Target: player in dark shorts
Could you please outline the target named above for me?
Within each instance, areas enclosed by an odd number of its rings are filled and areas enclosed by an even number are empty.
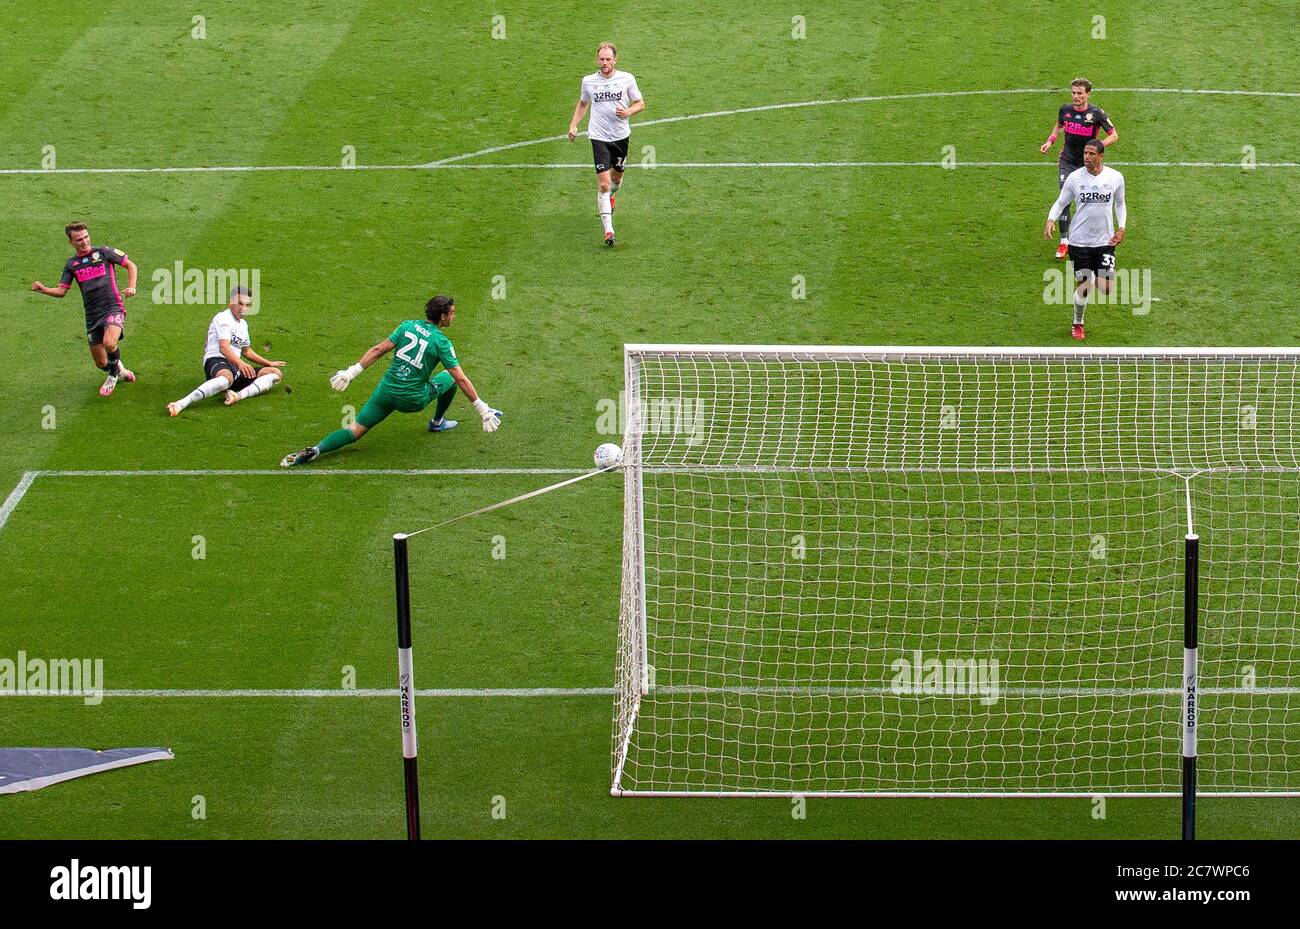
[[[1047,140],[1039,147],[1042,154],[1049,152],[1060,133],[1064,132],[1063,149],[1058,161],[1058,191],[1070,174],[1084,166],[1083,150],[1086,143],[1097,138],[1106,148],[1117,140],[1118,134],[1105,111],[1087,102],[1093,86],[1086,78],[1078,78],[1071,82],[1072,102],[1061,106],[1053,129]],[[1055,258],[1063,260],[1069,255],[1069,230],[1071,213],[1068,206],[1059,223],[1060,241]]]
[[[615,246],[615,236],[612,219],[615,206],[615,197],[621,185],[625,170],[631,130],[629,118],[645,109],[645,102],[633,74],[616,69],[617,53],[613,43],[601,42],[597,49],[597,71],[583,78],[579,98],[572,115],[567,135],[570,141],[577,139],[579,122],[590,112],[587,133],[592,145],[594,163],[597,179],[597,204],[606,246]]]
[[[84,303],[87,335],[91,354],[97,367],[106,372],[107,376],[99,391],[102,396],[111,396],[119,379],[134,383],[137,376],[122,364],[118,344],[124,336],[125,311],[123,300],[136,294],[137,267],[122,250],[106,246],[93,246],[85,223],[71,223],[64,229],[76,254],[65,263],[59,284],[51,289],[38,281],[32,284],[33,291],[62,299],[76,280]],[[115,274],[115,265],[126,267],[128,274],[128,284],[124,291],[118,290]]]

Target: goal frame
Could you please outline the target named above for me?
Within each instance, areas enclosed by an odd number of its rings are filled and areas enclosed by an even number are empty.
[[[850,346],[704,343],[625,343],[624,350],[626,425],[624,436],[625,506],[635,509],[636,539],[625,539],[625,560],[631,555],[638,569],[637,589],[630,601],[638,610],[635,623],[641,688],[622,732],[615,731],[615,765],[610,794],[617,797],[728,798],[906,799],[910,798],[991,799],[1130,797],[1182,799],[1183,839],[1194,838],[1196,797],[1300,798],[1300,790],[1198,790],[1196,783],[1197,668],[1199,541],[1192,519],[1190,485],[1187,498],[1188,519],[1184,544],[1184,652],[1181,713],[1182,783],[1180,790],[1016,791],[841,791],[757,790],[731,791],[634,789],[622,787],[624,764],[639,715],[640,697],[649,693],[653,682],[648,669],[648,618],[645,577],[644,497],[640,437],[640,383],[636,360],[682,354],[702,358],[717,356],[738,361],[786,361],[809,360],[881,362],[902,361],[915,357],[990,360],[1155,358],[1181,359],[1231,357],[1300,362],[1300,348],[1256,347],[1075,347],[987,346]],[[1186,474],[1154,466],[1144,471]],[[1188,468],[1191,476],[1206,469]],[[922,466],[915,471],[935,471]]]

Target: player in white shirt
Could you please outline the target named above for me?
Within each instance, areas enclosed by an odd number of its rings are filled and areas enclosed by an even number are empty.
[[[1058,220],[1069,203],[1074,202],[1076,206],[1068,246],[1078,285],[1074,296],[1073,339],[1084,340],[1084,316],[1087,300],[1095,285],[1103,293],[1109,293],[1115,274],[1115,247],[1124,240],[1127,215],[1123,174],[1102,164],[1106,147],[1100,139],[1093,139],[1086,143],[1083,154],[1085,166],[1072,172],[1066,179],[1059,196],[1051,208],[1044,230],[1044,237],[1051,240]]]
[[[281,379],[280,369],[285,362],[265,359],[251,348],[248,326],[243,314],[251,304],[251,293],[247,287],[235,287],[231,291],[228,307],[213,317],[208,330],[204,356],[204,382],[183,398],[167,405],[169,415],[175,417],[193,403],[224,391],[227,406],[268,391]],[[262,367],[254,369],[249,361]]]
[[[633,74],[616,70],[616,50],[613,43],[599,44],[597,52],[598,71],[582,78],[580,98],[575,108],[568,131],[568,137],[572,142],[577,137],[579,124],[590,107],[587,135],[591,140],[598,185],[597,204],[607,247],[616,244],[612,220],[616,194],[623,178],[630,136],[629,118],[643,110],[645,103]]]

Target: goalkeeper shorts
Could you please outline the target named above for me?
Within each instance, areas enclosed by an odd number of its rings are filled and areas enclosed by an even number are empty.
[[[376,387],[358,414],[356,421],[368,430],[373,428],[394,412],[414,413],[422,411],[439,396],[455,388],[455,382],[450,373],[444,370],[415,390],[410,389],[394,390],[382,380]]]

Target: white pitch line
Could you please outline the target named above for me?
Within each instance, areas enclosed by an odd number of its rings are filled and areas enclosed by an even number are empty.
[[[334,165],[231,166],[207,167],[0,169],[0,175],[97,174],[177,174],[207,172],[315,172],[373,170],[398,171],[461,170],[591,170],[589,163],[510,163],[436,164],[360,165],[350,168]],[[832,162],[800,161],[747,162],[741,161],[715,162],[660,162],[653,164],[629,163],[628,167],[649,170],[751,169],[798,169],[969,168],[1012,168],[1057,169],[1057,162],[1044,160],[1031,162],[1005,161],[970,161],[947,164],[937,161],[836,161]],[[1114,167],[1194,169],[1198,168],[1279,169],[1300,167],[1300,162],[1259,162],[1249,166],[1236,162],[1135,162],[1115,161],[1107,163]]]
[[[758,168],[776,169],[783,168],[897,168],[926,167],[952,169],[963,167],[972,167],[1057,169],[1057,162],[1045,159],[1037,161],[960,161],[949,163],[941,161],[757,161],[629,163],[627,167],[647,170],[674,169]],[[1254,168],[1289,168],[1300,167],[1300,162],[1259,162],[1248,166],[1239,161],[1218,162],[1202,161],[1168,161],[1152,162],[1108,161],[1114,167],[1151,168],[1236,168],[1247,170]],[[590,163],[552,163],[530,162],[523,163],[436,164],[410,167],[430,170],[447,169],[474,170],[519,170],[536,169],[545,170],[572,169],[591,170]]]
[[[26,471],[19,482],[0,507],[0,528],[3,528],[10,516],[17,507],[36,478],[42,472],[36,471]]]
[[[566,135],[554,135],[495,146],[423,163],[399,165],[300,165],[83,168],[2,168],[0,175],[240,173],[247,172],[395,171],[455,168],[484,170],[580,168],[590,170],[590,163],[538,164],[456,164],[481,156],[568,139]],[[771,104],[643,120],[633,124],[638,128],[761,112],[824,106],[940,98],[1037,94],[1063,94],[1062,88],[1015,88],[1005,89],[942,91],[873,95]],[[724,163],[659,163],[656,168],[819,167],[914,167],[939,165],[934,162],[728,162]],[[1300,97],[1300,92],[1126,87],[1122,88],[1096,88],[1101,93],[1135,93],[1292,98]],[[1235,162],[1158,162],[1144,165],[1125,163],[1133,167],[1245,167]],[[970,162],[960,166],[976,167],[1055,166],[1054,161],[1038,162]],[[1298,167],[1297,162],[1260,163],[1256,167]]]
[[[400,691],[392,689],[115,689],[101,691],[103,697],[161,699],[258,698],[309,699],[332,698],[396,698]],[[667,697],[724,694],[735,696],[844,697],[893,696],[911,698],[980,697],[981,693],[957,694],[898,694],[889,686],[864,687],[771,685],[744,687],[665,686],[652,689],[651,694]],[[525,698],[614,696],[618,691],[613,687],[587,687],[575,688],[539,687],[535,688],[439,688],[417,689],[416,696],[439,698]],[[1011,698],[1181,696],[1180,688],[1019,687],[998,689],[998,696]],[[1300,694],[1300,687],[1242,688],[1201,688],[1202,695],[1248,695],[1267,696]],[[0,697],[45,697],[72,696],[81,699],[85,694],[19,693],[0,690]]]
[[[400,691],[393,689],[117,689],[102,691],[102,697],[125,698],[192,699],[224,698],[396,698]],[[477,698],[522,698],[612,696],[616,693],[613,687],[595,687],[591,688],[449,688],[417,689],[416,695],[420,697]],[[67,695],[41,693],[35,694],[0,691],[0,697],[46,697]]]
[[[1019,88],[1015,89],[998,89],[922,92],[864,96],[771,104],[637,121],[634,125],[640,128],[686,121],[798,108],[905,100],[978,96],[1038,94],[1063,94],[1062,88]],[[1156,93],[1277,97],[1300,97],[1300,92],[1229,90],[1198,90],[1155,88],[1095,88],[1093,92],[1108,93]],[[506,144],[452,156],[427,163],[430,168],[508,150],[567,139],[567,135],[556,135]]]
[[[70,470],[48,470],[28,473],[40,477],[118,477],[151,476],[204,477],[290,475],[299,474],[353,476],[455,476],[520,475],[561,475],[587,473],[591,468],[456,468],[434,469],[336,469],[300,467],[296,468],[242,469]]]

